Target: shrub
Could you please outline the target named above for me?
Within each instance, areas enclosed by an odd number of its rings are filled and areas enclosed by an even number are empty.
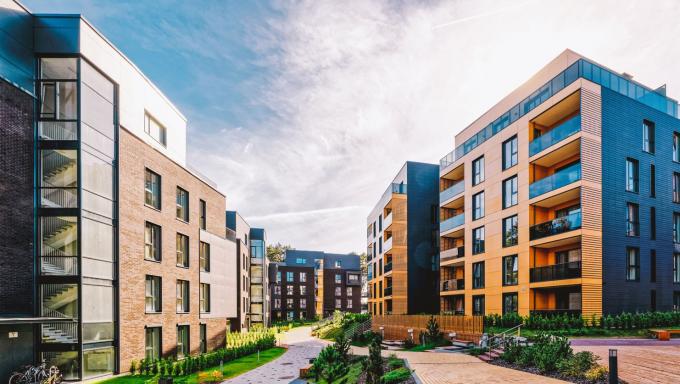
[[[379,336],[374,338],[369,346],[369,354],[368,359],[364,361],[364,370],[367,372],[366,381],[367,384],[380,384],[380,381],[383,374],[382,360],[381,353],[381,339]]]
[[[581,351],[566,359],[562,360],[557,363],[557,368],[559,372],[565,375],[576,378],[584,378],[586,372],[597,365],[596,361],[600,358],[589,351]]]
[[[399,383],[403,382],[407,380],[412,376],[410,370],[404,367],[400,367],[387,373],[381,377],[381,382],[385,384]]]
[[[389,370],[395,370],[393,369],[404,367],[404,362],[403,360],[398,358],[395,354],[392,354],[388,359],[387,366]]]
[[[332,382],[346,373],[347,367],[335,346],[331,345],[326,347],[322,350],[314,361],[313,366],[313,373],[316,378],[321,377],[331,384]]]
[[[502,359],[511,363],[517,362],[519,360],[522,350],[522,346],[514,339],[505,339],[504,341],[503,352],[501,356]]]
[[[585,379],[591,382],[596,382],[605,380],[607,376],[608,371],[606,367],[598,365],[597,365],[588,370],[585,374]]]
[[[344,337],[344,335],[339,335],[335,340],[334,347],[340,357],[344,363],[348,363],[349,359],[351,345],[350,340]]]
[[[442,334],[439,327],[438,323],[432,314],[426,325],[426,337],[429,342],[436,342],[442,338]]]
[[[137,364],[138,363],[134,360],[131,361],[130,370],[130,375],[135,375]]]
[[[560,361],[571,357],[573,353],[568,338],[561,336],[555,336],[544,334],[539,334],[533,345],[524,349],[533,350],[533,357],[535,360],[535,365],[539,370],[541,372],[551,372],[557,370],[557,363]]]

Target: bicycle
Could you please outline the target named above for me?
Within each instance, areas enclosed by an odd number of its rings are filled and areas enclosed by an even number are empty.
[[[33,366],[27,365],[22,367],[20,370],[13,373],[9,380],[9,384],[33,384],[37,383],[44,384],[59,384],[62,380],[62,376],[56,366],[52,366],[48,369],[45,359],[39,366]]]

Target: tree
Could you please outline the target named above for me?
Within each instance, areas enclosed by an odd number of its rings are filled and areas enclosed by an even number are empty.
[[[426,336],[428,340],[428,342],[432,343],[436,342],[441,339],[442,335],[438,324],[436,320],[432,314],[430,318],[428,321],[426,326],[427,332]]]
[[[369,345],[369,355],[367,360],[365,360],[365,364],[364,368],[367,374],[366,381],[367,384],[379,384],[383,373],[383,362],[381,354],[381,337],[377,334],[373,339]]]
[[[272,262],[283,262],[285,259],[285,254],[286,250],[294,249],[289,245],[284,245],[278,242],[272,245],[272,244],[268,245],[266,250],[267,258]]]

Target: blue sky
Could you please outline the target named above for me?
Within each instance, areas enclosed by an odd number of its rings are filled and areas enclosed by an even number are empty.
[[[227,208],[239,210],[251,224],[267,228],[269,240],[287,243],[298,249],[314,249],[336,252],[364,251],[367,216],[405,160],[435,163],[454,147],[453,136],[568,47],[615,70],[633,74],[638,81],[654,87],[667,83],[670,96],[680,97],[680,43],[680,7],[675,0],[642,1],[624,0],[559,0],[348,1],[175,1],[23,0],[33,12],[81,13],[144,71],[189,119],[188,157],[190,164],[217,182],[227,196]]]

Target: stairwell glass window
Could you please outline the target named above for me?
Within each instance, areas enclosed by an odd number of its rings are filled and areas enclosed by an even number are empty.
[[[503,225],[502,223],[503,231],[503,247],[513,246],[518,244],[518,215],[514,215],[503,219]]]
[[[680,283],[680,253],[674,253],[673,256],[673,269],[672,267],[673,273],[673,283]]]
[[[642,134],[643,138],[643,151],[651,154],[655,154],[655,126],[653,122],[647,120],[643,120]]]
[[[161,210],[161,176],[148,169],[145,169],[145,204],[156,209]]]
[[[164,146],[168,145],[167,144],[166,139],[166,128],[162,125],[155,119],[147,113],[145,113],[144,120],[144,125],[145,133],[155,140],[157,142]]]
[[[78,152],[75,150],[56,150],[46,149],[40,151],[40,170],[41,175],[40,188],[41,207],[48,208],[77,208],[78,169],[77,165],[78,161]]]
[[[145,313],[158,313],[162,311],[162,306],[161,302],[162,298],[161,293],[162,292],[161,277],[155,276],[147,275],[145,285]]]
[[[472,251],[473,255],[483,253],[485,252],[485,229],[482,225],[482,227],[474,228],[472,232],[473,243],[473,247]]]
[[[189,268],[189,237],[183,234],[177,233],[176,236],[176,257],[177,255],[176,265],[179,267]]]
[[[199,307],[201,313],[210,313],[211,303],[210,284],[200,283],[199,296]]]
[[[518,285],[518,255],[507,256],[502,258],[503,276],[503,286]]]
[[[145,259],[155,261],[161,261],[161,227],[155,224],[146,221],[145,226]]]
[[[680,162],[680,133],[674,132],[673,135],[673,161],[678,162]]]
[[[177,325],[177,337],[176,354],[177,359],[182,359],[189,355],[190,352],[189,325]]]
[[[41,58],[40,63],[40,77],[38,81],[39,103],[38,127],[41,140],[77,140],[78,92],[77,73],[78,59],[72,58]]]
[[[674,172],[673,175],[672,183],[673,193],[673,202],[676,203],[680,203],[680,173]]]
[[[630,158],[626,158],[626,191],[638,193],[639,189],[639,164],[638,160]]]
[[[634,203],[627,203],[627,222],[626,220],[627,227],[626,231],[627,236],[635,237],[639,236],[639,205]]]
[[[478,263],[473,263],[472,268],[472,288],[475,289],[484,288],[485,283],[484,278],[485,273],[484,262],[476,262]]]
[[[473,209],[472,214],[472,219],[475,220],[482,218],[485,214],[484,199],[484,191],[483,191],[473,195],[472,208]]]
[[[199,242],[199,265],[200,271],[205,272],[210,272],[210,244],[203,242]]]
[[[477,185],[484,181],[484,157],[482,156],[472,161],[472,186]]]
[[[627,247],[626,264],[626,281],[639,281],[640,277],[640,263],[639,248],[631,247]]]
[[[503,171],[517,164],[518,162],[518,147],[517,136],[513,136],[513,137],[503,143],[502,153],[503,157]]]
[[[190,311],[189,302],[189,281],[181,280],[177,280],[176,285],[176,313],[187,313]]]
[[[145,330],[145,358],[148,360],[153,361],[157,360],[161,358],[161,335],[162,329],[159,327],[147,327]]]
[[[517,175],[503,181],[503,209],[513,206],[517,205],[518,201],[518,179]]]
[[[187,222],[189,221],[189,192],[177,186],[176,195],[176,217],[181,220]]]

